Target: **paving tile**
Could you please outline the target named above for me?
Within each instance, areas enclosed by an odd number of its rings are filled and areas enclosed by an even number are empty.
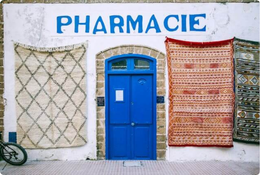
[[[0,172],[4,175],[68,175],[72,174],[73,175],[210,175],[255,175],[259,173],[259,163],[242,162],[226,161],[225,162],[219,161],[208,161],[186,162],[179,162],[157,161],[107,161],[101,160],[103,161],[29,161],[22,166],[14,166],[7,164],[3,161],[0,162]],[[124,162],[127,162],[128,165],[134,165],[132,166],[124,166]],[[140,164],[143,166],[134,166]]]

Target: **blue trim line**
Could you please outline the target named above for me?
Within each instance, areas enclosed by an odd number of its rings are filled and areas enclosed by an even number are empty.
[[[109,153],[110,153],[108,145],[109,145],[109,138],[108,140],[109,132],[109,127],[108,129],[109,124],[109,120],[108,116],[109,112],[109,105],[108,98],[109,100],[108,84],[109,80],[108,79],[110,74],[119,74],[117,75],[124,74],[130,74],[128,75],[137,74],[141,75],[144,74],[149,74],[153,75],[153,123],[154,121],[153,128],[153,149],[152,160],[156,160],[157,155],[157,147],[156,149],[157,137],[156,133],[157,131],[157,115],[156,117],[157,111],[157,102],[156,104],[157,98],[157,82],[156,67],[156,63],[157,63],[156,59],[146,55],[136,54],[123,54],[121,55],[113,56],[105,60],[105,127],[106,125],[105,131],[106,137],[105,143],[106,145],[105,150],[106,148],[106,153],[105,157],[106,159],[110,159],[110,157]],[[135,59],[141,59],[146,60],[150,62],[150,70],[133,70],[134,64],[133,60]],[[111,63],[117,61],[121,60],[119,59],[127,59],[127,69],[125,70],[111,70]]]

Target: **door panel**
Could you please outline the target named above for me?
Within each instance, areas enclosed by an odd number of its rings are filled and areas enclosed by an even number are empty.
[[[136,76],[132,76],[132,91],[131,95],[132,101],[131,107],[132,121],[137,124],[152,124],[152,105],[153,101],[152,88],[152,76],[150,75],[134,75]]]
[[[128,159],[128,158],[130,155],[130,137],[129,139],[130,133],[130,127],[128,126],[110,126],[110,150],[112,157],[110,158],[115,159]]]
[[[109,159],[119,160],[128,159],[153,159],[153,151],[155,151],[153,147],[153,139],[156,140],[153,130],[154,126],[153,115],[153,75],[109,75],[108,93],[108,105],[109,125],[108,138],[107,136],[108,141]]]
[[[151,139],[151,127],[147,127],[137,126],[134,129],[134,141],[133,145],[134,149],[134,158],[137,159],[149,159],[150,156],[151,158],[151,144],[152,146]]]
[[[118,76],[109,76],[109,107],[110,105],[109,114],[110,124],[129,124],[130,122],[130,114],[129,101],[130,103],[129,94],[130,76],[116,75]]]

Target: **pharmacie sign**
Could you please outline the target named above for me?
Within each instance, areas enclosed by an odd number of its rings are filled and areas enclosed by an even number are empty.
[[[205,13],[165,13],[127,14],[100,14],[102,15],[94,14],[89,14],[87,13],[78,15],[76,14],[68,14],[64,13],[60,15],[53,16],[52,23],[55,23],[55,32],[52,34],[62,36],[71,35],[131,35],[168,34],[206,34],[207,32],[208,15]]]

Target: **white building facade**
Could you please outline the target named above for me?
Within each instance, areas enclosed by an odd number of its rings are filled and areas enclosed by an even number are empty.
[[[153,100],[155,122],[152,129],[155,133],[151,135],[153,147],[153,159],[164,159],[170,161],[203,161],[212,160],[227,161],[232,160],[236,161],[259,162],[259,145],[239,142],[234,141],[232,148],[210,147],[180,147],[168,146],[167,141],[169,112],[168,107],[168,97],[169,93],[165,41],[165,36],[176,39],[199,42],[206,42],[230,39],[235,37],[259,42],[259,3],[154,3],[108,4],[104,3],[94,4],[3,4],[4,28],[4,97],[6,101],[4,116],[4,140],[9,141],[9,132],[17,132],[17,111],[16,90],[17,86],[15,76],[16,68],[14,42],[38,48],[55,48],[84,43],[87,48],[84,57],[85,75],[84,80],[86,85],[84,89],[86,95],[85,104],[83,110],[86,118],[85,127],[82,131],[86,136],[86,143],[71,147],[39,147],[26,149],[30,160],[65,160],[108,159],[107,154],[113,154],[107,144],[109,139],[114,139],[106,134],[108,130],[106,120],[109,114],[106,107],[110,102],[106,100],[109,91],[106,86],[109,80],[106,73],[109,69],[106,60],[125,54],[144,55],[155,59],[158,64],[154,65],[157,86],[152,90],[156,94],[152,98],[161,97],[161,102]],[[116,100],[124,100],[125,95],[123,90],[118,89]],[[146,132],[144,128],[140,133]],[[120,129],[114,131],[120,133]]]

